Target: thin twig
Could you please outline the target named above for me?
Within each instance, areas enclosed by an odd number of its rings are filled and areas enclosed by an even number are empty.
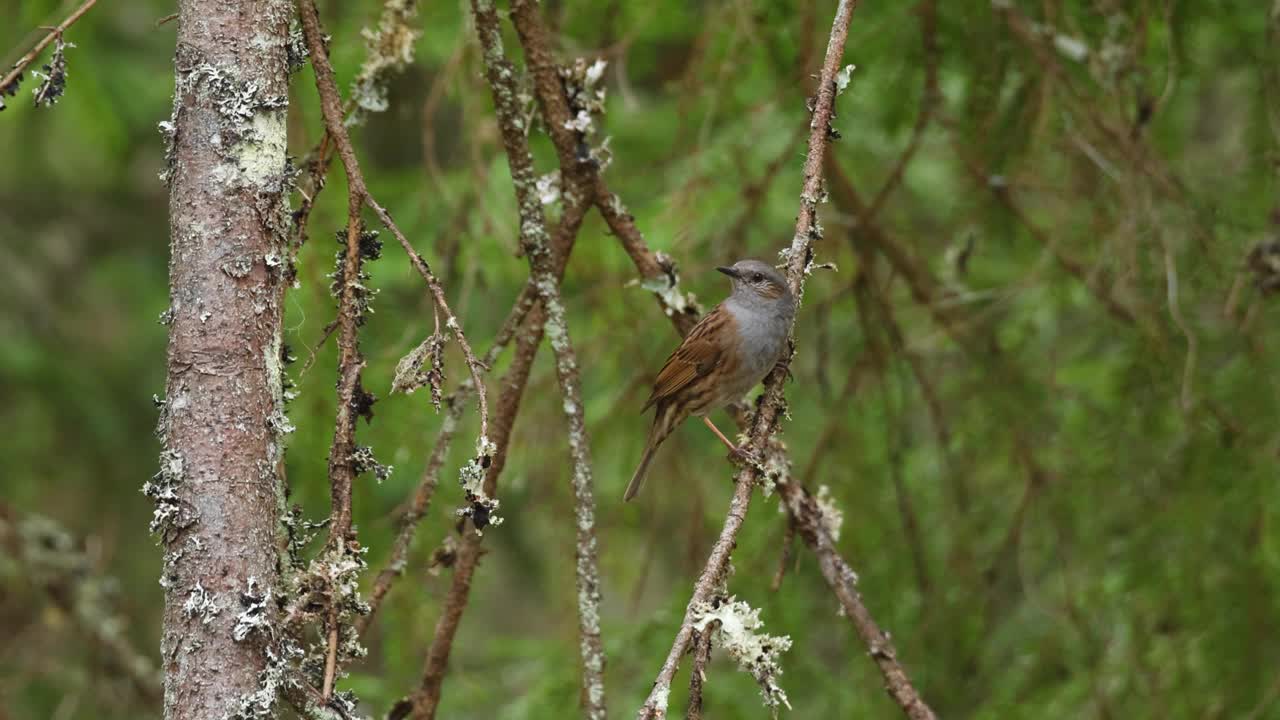
[[[841,0],[836,11],[812,111],[807,155],[804,166],[800,208],[791,247],[785,252],[787,263],[787,280],[796,297],[801,298],[814,253],[813,245],[822,235],[817,216],[817,206],[822,195],[822,170],[827,143],[835,134],[831,125],[836,93],[835,78],[839,69],[856,0]],[[659,672],[649,695],[636,716],[642,720],[665,718],[671,685],[680,660],[689,647],[695,610],[708,600],[723,578],[738,533],[749,507],[753,488],[763,474],[758,464],[748,464],[735,474],[735,488],[722,530],[697,581],[671,649]],[[753,419],[747,447],[760,453],[774,432],[784,404],[783,393],[791,358],[787,355],[765,380],[766,390]]]
[[[603,720],[606,714],[603,676],[605,660],[599,620],[600,586],[592,473],[577,357],[570,337],[546,220],[535,187],[536,180],[512,65],[505,57],[497,12],[490,0],[472,0],[473,14],[483,50],[484,62],[516,195],[520,219],[520,241],[541,298],[547,331],[555,358],[556,374],[564,400],[562,404],[567,419],[576,519],[576,573],[584,715],[593,720]]]
[[[0,79],[0,108],[4,108],[2,99],[4,90],[14,84],[17,79],[48,45],[58,38],[96,4],[97,0],[87,0],[61,23],[52,29],[12,66],[9,72]]]
[[[357,300],[362,225],[360,214],[363,207],[368,206],[397,239],[426,283],[438,309],[445,313],[447,326],[455,333],[476,387],[480,414],[482,447],[487,435],[488,412],[486,395],[481,375],[483,368],[475,358],[459,323],[448,306],[442,287],[385,209],[369,194],[344,121],[340,96],[325,44],[314,0],[299,0],[298,5],[303,34],[309,50],[325,125],[343,165],[348,183],[348,215],[346,249],[339,305],[339,372],[337,417],[329,461],[332,503],[329,547],[339,554],[345,553],[351,540],[351,488],[355,474],[355,421],[361,406],[366,405],[365,393],[360,387],[360,374],[363,364],[358,345],[359,310]],[[326,662],[321,696],[326,703],[331,696],[337,670],[338,606],[336,595],[331,592],[329,612]]]

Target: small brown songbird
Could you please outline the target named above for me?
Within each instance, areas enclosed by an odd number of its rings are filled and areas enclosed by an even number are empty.
[[[732,294],[698,322],[668,359],[658,375],[644,410],[656,405],[656,411],[641,460],[625,492],[624,500],[630,501],[639,491],[657,447],[690,415],[698,416],[735,455],[743,453],[706,417],[709,412],[738,400],[773,369],[786,349],[789,329],[795,312],[794,298],[783,276],[771,266],[758,260],[742,260],[731,266],[715,268],[732,279]]]

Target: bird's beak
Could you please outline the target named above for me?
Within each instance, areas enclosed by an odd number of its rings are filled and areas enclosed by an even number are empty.
[[[724,274],[733,278],[738,278],[739,274],[737,270],[730,266],[719,266],[714,269]]]

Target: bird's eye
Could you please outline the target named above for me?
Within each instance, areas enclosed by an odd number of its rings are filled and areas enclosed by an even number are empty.
[[[752,281],[759,284],[763,279],[763,275],[757,272],[752,274]]]

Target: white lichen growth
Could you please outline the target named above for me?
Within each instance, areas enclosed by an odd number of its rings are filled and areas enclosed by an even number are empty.
[[[585,133],[592,129],[592,119],[589,113],[584,110],[579,110],[577,114],[572,118],[564,123],[565,128],[576,132]]]
[[[1090,51],[1089,47],[1084,41],[1064,34],[1058,33],[1053,36],[1054,47],[1063,55],[1076,62],[1080,62],[1086,59]]]
[[[761,483],[764,496],[769,498],[776,486],[790,482],[791,466],[790,456],[781,440],[774,436],[769,439],[765,450]]]
[[[681,291],[679,287],[679,275],[677,266],[673,259],[665,253],[659,251],[656,255],[656,260],[664,272],[661,274],[645,278],[639,282],[633,281],[627,285],[638,284],[641,288],[654,293],[659,299],[665,312],[669,317],[678,314],[702,315],[702,311],[695,294]],[[614,209],[625,215],[625,210],[619,202]]]
[[[496,526],[502,524],[503,518],[495,514],[500,505],[498,500],[488,495],[484,488],[484,480],[493,455],[497,450],[497,445],[484,436],[477,439],[476,455],[461,468],[459,478],[468,505],[455,511],[458,517],[470,517],[477,533],[481,533],[486,526]]]
[[[195,511],[178,496],[177,490],[183,479],[184,461],[180,453],[171,449],[164,449],[160,456],[160,469],[142,488],[143,493],[155,502],[155,508],[149,528],[152,533],[165,534],[186,528],[198,520]]]
[[[561,192],[560,173],[558,169],[539,177],[536,182],[535,189],[540,201],[544,205],[551,205],[561,198]]]
[[[221,612],[223,608],[217,603],[217,594],[208,592],[198,580],[196,584],[190,591],[187,600],[183,606],[184,615],[189,619],[198,618],[202,624],[207,625],[213,621]]]
[[[760,611],[731,596],[726,600],[715,600],[710,603],[701,603],[693,609],[693,627],[700,632],[707,630],[713,622],[717,623],[712,641],[715,646],[724,649],[743,671],[750,673],[760,687],[765,706],[776,708],[779,704],[791,709],[786,694],[778,684],[777,679],[783,672],[778,661],[780,655],[791,647],[790,636],[773,636],[757,631],[764,625],[759,617]]]
[[[286,689],[300,687],[296,667],[304,652],[294,644],[284,643],[279,648],[270,643],[265,649],[267,664],[258,676],[258,684],[254,691],[242,697],[234,709],[224,714],[220,720],[269,720],[276,717],[275,708],[277,702]]]
[[[235,641],[242,642],[257,630],[270,630],[270,624],[268,614],[268,608],[271,598],[271,590],[268,586],[263,588],[255,576],[250,576],[246,582],[246,589],[241,593],[240,600],[243,610],[237,617],[232,636]]]
[[[393,466],[383,464],[376,459],[370,447],[366,446],[357,446],[349,458],[354,472],[358,474],[371,472],[379,484],[389,478],[394,468]]]
[[[608,63],[601,58],[591,62],[579,57],[571,65],[561,68],[560,72],[571,114],[570,118],[564,122],[564,127],[587,139],[596,134],[595,119],[603,116],[605,111],[606,89],[602,81]],[[589,149],[579,159],[593,161],[598,170],[603,170],[611,161],[607,137],[599,148]]]
[[[837,96],[843,93],[850,83],[852,72],[856,69],[856,65],[852,64],[848,64],[836,74],[835,79],[836,92]]]

